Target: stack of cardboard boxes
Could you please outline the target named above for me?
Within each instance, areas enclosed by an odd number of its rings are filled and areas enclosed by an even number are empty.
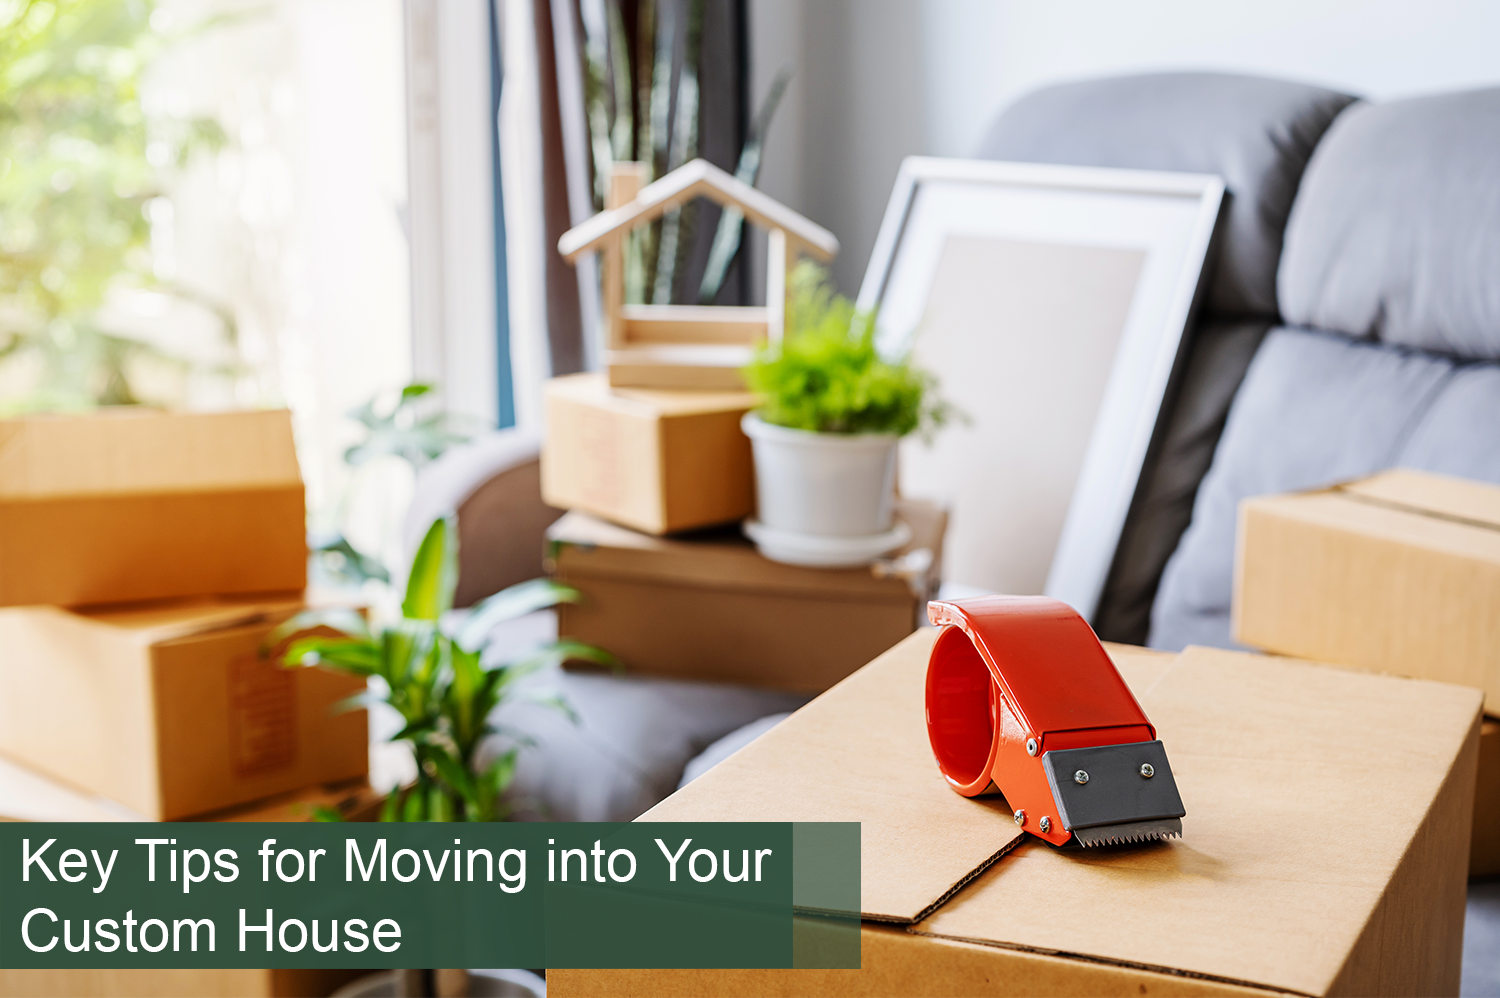
[[[236,816],[238,808],[260,820],[303,818],[313,805],[333,806],[355,818],[371,811],[365,712],[334,713],[334,705],[363,688],[363,680],[318,669],[284,669],[267,641],[275,627],[305,607],[306,559],[303,491],[287,411],[185,414],[120,409],[82,416],[33,417],[0,422],[0,753],[67,786],[109,799],[143,818],[158,820]]]
[[[751,445],[739,421],[756,403],[739,374],[757,342],[783,334],[788,273],[800,254],[827,260],[839,250],[833,234],[708,163],[697,159],[642,189],[644,170],[635,164],[617,164],[609,183],[608,209],[562,236],[558,248],[568,260],[599,252],[605,372],[554,378],[546,392],[547,434],[542,453],[542,495],[551,506],[571,510],[550,530],[550,571],[583,592],[584,602],[560,608],[561,634],[607,648],[635,671],[809,691],[826,689],[914,630],[937,581],[946,514],[929,503],[902,502],[897,509],[914,534],[907,547],[875,566],[840,570],[803,568],[766,561],[739,533],[738,523],[756,511]],[[632,231],[695,197],[705,197],[767,230],[766,306],[627,305],[625,301],[625,247]]]
[[[560,608],[560,633],[611,650],[632,671],[814,692],[828,688],[913,631],[937,583],[946,515],[931,503],[903,500],[897,510],[914,532],[907,547],[873,566],[847,569],[805,568],[768,561],[739,533],[739,521],[755,512],[751,444],[740,429],[740,419],[756,402],[749,392],[612,388],[602,373],[555,378],[547,387],[547,432],[542,455],[542,492],[549,505],[571,510],[549,530],[549,571],[582,591],[584,601]]]

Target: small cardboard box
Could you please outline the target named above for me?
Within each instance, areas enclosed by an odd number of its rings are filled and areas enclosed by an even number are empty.
[[[684,538],[664,539],[629,531],[577,512],[564,516],[549,529],[550,569],[555,577],[580,589],[584,601],[559,607],[559,634],[605,648],[622,659],[628,671],[813,692],[825,690],[913,631],[929,597],[936,590],[946,514],[931,503],[906,500],[898,504],[898,515],[912,527],[913,541],[891,559],[868,568],[830,570],[784,565],[764,559],[736,529]]]
[[[1336,664],[1477,687],[1485,692],[1487,712],[1500,714],[1500,487],[1400,469],[1320,491],[1248,499],[1241,505],[1233,612],[1236,638],[1244,644],[1274,652]]]
[[[740,520],[750,515],[755,507],[753,469],[749,439],[740,431],[740,418],[755,405],[755,397],[747,392],[610,389],[603,374],[581,374],[551,379],[546,388],[547,430],[542,452],[542,492],[547,505],[581,510],[650,534],[672,533]]]
[[[197,595],[300,590],[306,582],[304,497],[287,411],[173,414],[144,409],[124,408],[76,416],[42,416],[0,421],[0,605],[110,603]]]
[[[1137,848],[1056,849],[1021,834],[1000,797],[961,798],[946,786],[931,756],[923,721],[925,667],[935,632],[924,628],[641,817],[645,820],[862,821],[863,962],[860,971],[554,970],[547,977],[554,998],[586,994],[1206,994],[1397,995],[1458,993],[1468,850],[1481,698],[1469,688],[1355,672],[1291,660],[1196,648],[1176,657],[1109,649],[1164,742],[1186,806],[1183,838]]]
[[[302,606],[295,595],[277,598],[182,601],[77,612],[51,607],[0,608],[0,752],[72,785],[104,795],[153,820],[175,820],[225,808],[291,790],[364,776],[369,765],[365,711],[333,714],[334,705],[364,688],[362,679],[315,668],[284,669],[261,653],[270,630]]]

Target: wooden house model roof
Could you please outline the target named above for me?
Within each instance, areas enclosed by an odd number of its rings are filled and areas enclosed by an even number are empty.
[[[703,159],[696,159],[639,190],[634,199],[616,208],[603,211],[563,234],[558,243],[559,252],[571,262],[583,253],[601,248],[601,244],[612,234],[652,221],[671,209],[701,195],[721,205],[738,208],[751,221],[765,228],[783,230],[810,254],[824,260],[831,259],[839,250],[838,240],[832,233],[772,198]]]

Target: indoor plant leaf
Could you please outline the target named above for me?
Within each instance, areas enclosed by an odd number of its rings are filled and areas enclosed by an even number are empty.
[[[458,557],[457,518],[451,514],[432,523],[414,557],[401,610],[406,618],[436,621],[451,607],[457,581]]]
[[[578,602],[582,595],[571,586],[545,578],[538,578],[511,586],[479,602],[462,623],[455,638],[456,644],[465,649],[477,649],[498,623],[564,602]]]

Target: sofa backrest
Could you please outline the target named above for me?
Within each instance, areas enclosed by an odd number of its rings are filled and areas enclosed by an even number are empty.
[[[1199,483],[1208,467],[1231,400],[1254,353],[1277,316],[1276,277],[1285,226],[1306,164],[1331,121],[1355,99],[1323,88],[1285,81],[1216,73],[1165,73],[1058,85],[1024,96],[997,117],[978,150],[981,158],[1217,174],[1225,179],[1229,196],[1220,227],[1217,261],[1210,275],[1202,318],[1189,333],[1180,385],[1167,399],[1092,623],[1103,637],[1144,644],[1161,571],[1188,523]]]
[[[1278,278],[1280,307],[1286,323],[1469,359],[1500,359],[1500,88],[1357,106],[1336,120],[1310,161],[1289,221]]]
[[[1400,465],[1500,484],[1500,118],[1500,88],[1351,107],[1336,121],[1312,157],[1290,216],[1278,278],[1281,311],[1288,325],[1272,332],[1260,348],[1236,396],[1211,466],[1198,491],[1190,526],[1165,570],[1153,614],[1151,644],[1172,649],[1188,643],[1232,645],[1230,609],[1238,505],[1249,496],[1315,488]]]
[[[1284,230],[1304,168],[1328,125],[1355,98],[1315,86],[1256,77],[1213,73],[1165,73],[1096,80],[1053,86],[1022,97],[997,117],[980,146],[979,158],[1215,174],[1223,177],[1231,199],[1206,306],[1214,312],[1274,315],[1277,309],[1276,276]]]

